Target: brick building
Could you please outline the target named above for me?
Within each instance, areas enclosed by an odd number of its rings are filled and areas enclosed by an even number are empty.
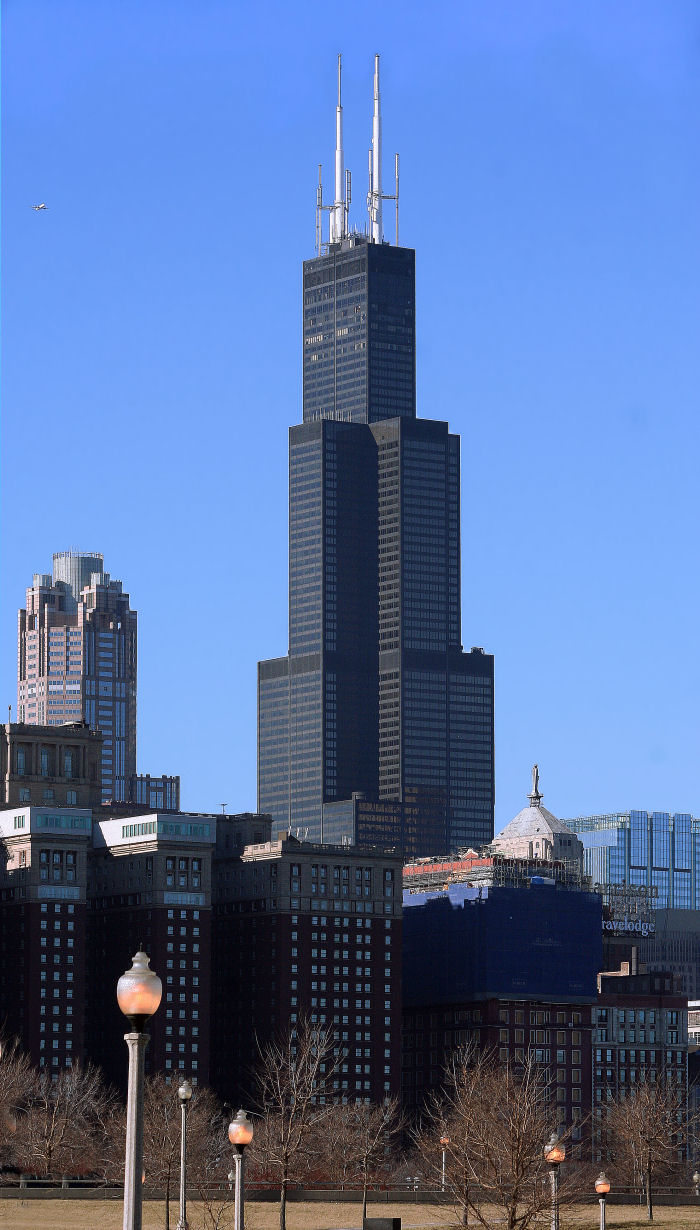
[[[584,889],[579,880],[567,881],[564,867],[561,880],[531,873],[526,877],[522,860],[512,860],[511,883],[507,882],[508,860],[474,859],[473,869],[479,879],[450,881],[444,864],[434,864],[446,879],[440,889],[404,892],[403,1027],[404,1031],[402,1085],[406,1105],[418,1110],[426,1095],[440,1087],[451,1052],[471,1042],[495,1052],[503,1061],[524,1062],[528,1057],[541,1066],[553,1093],[553,1121],[571,1127],[574,1141],[582,1142],[582,1127],[590,1112],[592,1015],[601,950],[601,897]],[[431,864],[423,864],[423,875],[431,875]],[[407,868],[403,883],[411,883],[411,871]]]
[[[85,1058],[84,1030],[87,866],[91,842],[92,819],[90,809],[49,807],[22,806],[0,812],[0,828],[4,856],[0,879],[0,1027],[5,1036],[16,1036],[38,1067],[54,1072]]]
[[[147,1070],[186,1071],[194,1083],[209,1084],[209,1030],[211,926],[211,865],[217,817],[207,814],[177,813],[150,813],[94,820],[88,879],[88,999],[86,1005],[86,1045],[90,1058],[101,1065],[112,1082],[122,1084],[126,1075],[122,1047],[124,1021],[116,1007],[116,983],[138,949],[144,948],[163,983],[163,1000],[149,1027],[151,1041],[146,1053]]]
[[[379,1100],[400,1090],[401,927],[401,860],[393,853],[361,851],[351,847],[310,844],[288,837],[240,848],[230,830],[232,818],[218,817],[213,896],[212,1084],[233,1101],[251,1094],[251,1072],[260,1046],[303,1014],[334,1031],[338,1047],[348,1052],[333,1087],[339,1100]]]
[[[644,1081],[667,1082],[680,1090],[685,1101],[688,1090],[688,1002],[680,987],[680,980],[669,972],[637,972],[631,963],[623,963],[619,971],[599,973],[597,1003],[594,1011],[593,1114],[593,1138],[594,1160],[606,1161],[609,1142],[606,1122],[608,1105],[634,1091],[635,1085]]]
[[[510,996],[495,996],[447,1005],[431,1005],[424,1009],[405,1007],[403,1014],[402,1085],[404,1102],[409,1111],[419,1109],[428,1094],[439,1089],[444,1077],[445,1065],[452,1053],[470,1046],[497,1056],[500,1062],[517,1066],[532,1058],[551,1083],[552,1124],[571,1126],[573,1143],[582,1141],[584,1124],[590,1112],[592,1014],[591,1005],[571,1002],[553,1002]]]
[[[231,1103],[250,1086],[249,1071],[260,1044],[304,1014],[335,1030],[338,1047],[348,1052],[337,1082],[337,1098],[378,1100],[399,1090],[401,971],[401,861],[393,854],[311,845],[289,838],[270,843],[270,816],[136,812],[135,808],[89,809],[26,806],[0,812],[5,862],[0,874],[0,1026],[18,1037],[36,1064],[53,1072],[86,1058],[100,1064],[109,1080],[123,1087],[126,1078],[125,1023],[116,1003],[116,982],[141,947],[163,982],[163,1002],[149,1024],[148,1071],[186,1071],[194,1083],[211,1084]]]

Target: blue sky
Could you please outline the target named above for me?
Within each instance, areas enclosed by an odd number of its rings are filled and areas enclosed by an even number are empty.
[[[537,759],[546,805],[561,816],[632,807],[700,812],[697,499],[700,302],[700,8],[680,0],[543,0],[327,5],[169,0],[5,0],[3,14],[3,373],[1,676],[6,705],[16,701],[16,613],[33,572],[49,570],[54,549],[100,550],[139,611],[139,769],[182,774],[183,805],[197,810],[256,807],[256,660],[287,651],[287,427],[301,419],[301,260],[313,254],[317,163],[330,193],[337,51],[343,51],[346,159],[353,172],[353,221],[362,224],[375,50],[382,54],[385,179],[401,151],[401,240],[417,251],[419,414],[448,421],[462,437],[463,641],[495,653],[497,687],[497,829],[521,807]]]

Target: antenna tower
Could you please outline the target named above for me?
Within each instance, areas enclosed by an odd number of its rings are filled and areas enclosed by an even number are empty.
[[[372,242],[379,243],[384,242],[382,218],[382,203],[386,200],[395,200],[396,234],[396,246],[399,242],[399,155],[395,153],[395,192],[391,194],[382,193],[382,154],[381,150],[382,134],[379,64],[380,58],[376,53],[375,58],[374,87],[374,106],[372,132],[372,144],[369,154],[369,187],[367,200],[369,219],[369,232]]]

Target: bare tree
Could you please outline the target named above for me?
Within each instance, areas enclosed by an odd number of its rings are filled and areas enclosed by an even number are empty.
[[[53,1076],[45,1070],[36,1075],[25,1109],[17,1121],[17,1139],[26,1165],[36,1172],[47,1175],[64,1173],[81,1174],[101,1172],[104,1168],[111,1118],[117,1095],[105,1086],[101,1072],[92,1065],[77,1066],[60,1070]]]
[[[653,1221],[653,1189],[660,1178],[676,1169],[684,1159],[689,1130],[692,1126],[688,1112],[683,1083],[675,1079],[672,1071],[662,1071],[658,1073],[648,1072],[617,1101],[603,1105],[604,1126],[601,1130],[605,1132],[613,1167],[635,1185],[640,1181],[646,1196],[647,1220]]]
[[[526,1230],[549,1209],[551,1199],[543,1148],[553,1129],[549,1083],[535,1064],[529,1060],[518,1068],[498,1064],[494,1056],[471,1051],[457,1055],[446,1074],[444,1093],[435,1096],[427,1109],[428,1127],[415,1134],[424,1167],[437,1183],[442,1179],[442,1153],[445,1149],[445,1190],[452,1196],[461,1224],[467,1226],[470,1215],[486,1230],[494,1224],[493,1206],[500,1210],[497,1218],[510,1230]],[[570,1181],[560,1184],[560,1203],[570,1203],[574,1197],[574,1184]]]
[[[356,1166],[363,1183],[363,1205],[362,1209],[363,1223],[367,1213],[367,1194],[370,1178],[387,1169],[387,1158],[392,1141],[401,1129],[398,1098],[392,1098],[379,1105],[357,1104],[351,1107],[350,1126],[355,1142],[354,1152],[356,1160]]]
[[[286,1205],[289,1185],[306,1169],[315,1146],[313,1129],[319,1130],[321,1120],[328,1114],[333,1095],[333,1080],[343,1057],[332,1030],[320,1027],[305,1018],[260,1051],[260,1060],[255,1071],[258,1105],[266,1120],[257,1127],[251,1152],[251,1162],[275,1178],[280,1190],[279,1220],[280,1230],[286,1230]]]
[[[174,1073],[167,1078],[162,1072],[146,1078],[144,1092],[144,1170],[148,1182],[161,1188],[164,1193],[164,1230],[170,1230],[170,1207],[173,1194],[177,1192],[179,1179],[181,1136],[181,1108],[177,1090],[185,1076],[181,1073]],[[212,1090],[195,1086],[187,1111],[187,1182],[198,1190],[200,1197],[207,1188],[217,1161],[217,1142],[222,1133],[223,1115]],[[219,1165],[216,1178],[222,1178]],[[123,1152],[119,1163],[123,1166]]]
[[[401,1128],[398,1099],[389,1097],[383,1105],[377,1105],[359,1101],[334,1106],[332,1114],[324,1118],[323,1131],[315,1149],[316,1167],[324,1181],[329,1180],[332,1186],[343,1188],[361,1183],[363,1188],[363,1217],[366,1216],[367,1192],[369,1184],[385,1177],[395,1168],[396,1159],[391,1156],[391,1145]]]
[[[325,1186],[343,1189],[355,1186],[357,1177],[356,1170],[356,1160],[353,1147],[352,1128],[353,1105],[347,1103],[334,1106],[333,1113],[325,1119],[315,1154],[314,1168]]]
[[[219,1230],[229,1224],[229,1217],[233,1208],[233,1193],[226,1179],[232,1165],[231,1146],[228,1137],[228,1120],[214,1094],[208,1089],[195,1090],[188,1114],[188,1181],[196,1188],[200,1204],[200,1213],[203,1225],[211,1230]]]
[[[179,1081],[177,1073],[173,1081],[167,1083],[164,1073],[157,1073],[146,1078],[144,1089],[143,1132],[143,1165],[148,1182],[163,1188],[165,1198],[164,1221],[165,1230],[170,1230],[170,1199],[172,1186],[177,1187],[180,1149],[180,1110],[177,1092]]]
[[[21,1049],[16,1039],[4,1041],[0,1040],[0,1159],[5,1166],[15,1160],[16,1142],[18,1118],[29,1100],[36,1076],[35,1071],[28,1056]]]

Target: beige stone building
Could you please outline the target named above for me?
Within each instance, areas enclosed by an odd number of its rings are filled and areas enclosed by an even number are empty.
[[[513,858],[538,859],[549,861],[574,861],[581,870],[583,863],[583,844],[567,825],[542,806],[542,795],[539,790],[539,771],[537,764],[533,768],[532,790],[528,796],[528,806],[522,809],[506,827],[495,837],[490,846],[490,850]]]
[[[23,805],[98,808],[101,800],[101,765],[102,733],[90,730],[86,722],[78,721],[59,725],[31,725],[23,722],[3,724],[0,742],[0,806]]]

